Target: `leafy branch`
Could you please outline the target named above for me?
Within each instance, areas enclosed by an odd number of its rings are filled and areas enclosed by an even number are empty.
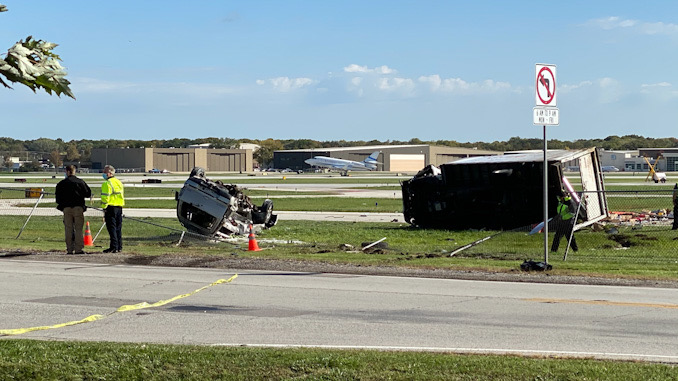
[[[32,36],[28,36],[25,40],[21,40],[12,46],[4,57],[0,57],[0,84],[7,88],[12,88],[8,83],[20,83],[28,87],[34,92],[38,89],[44,89],[50,96],[53,92],[58,96],[64,94],[74,99],[74,95],[69,88],[70,82],[65,78],[67,74],[64,67],[60,65],[61,58],[56,54],[52,52],[57,44],[41,40],[35,40]],[[6,6],[0,4],[0,12],[7,12]]]

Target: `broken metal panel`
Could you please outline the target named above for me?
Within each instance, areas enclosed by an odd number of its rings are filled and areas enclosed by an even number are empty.
[[[272,214],[273,205],[271,200],[266,199],[261,206],[255,206],[239,187],[233,184],[224,184],[220,181],[212,181],[206,178],[203,169],[195,167],[180,192],[176,194],[177,206],[177,216],[181,224],[187,229],[202,235],[211,236],[246,235],[250,233],[250,225],[256,231],[274,226],[277,220],[277,216]]]
[[[480,228],[504,230],[530,225],[543,220],[543,151],[517,154],[466,158],[442,165],[438,174],[435,168],[425,168],[413,178],[402,183],[404,214],[406,221],[416,226],[458,229]],[[557,204],[557,196],[563,193],[563,164],[575,160],[587,160],[587,169],[583,170],[587,186],[602,189],[602,182],[590,181],[601,177],[597,151],[593,148],[579,151],[547,151],[548,175],[549,215],[555,215]],[[593,208],[582,213],[585,221],[602,218],[608,214],[604,196],[598,200],[592,200]]]
[[[448,164],[465,164],[496,163],[533,162],[543,162],[543,151],[530,151],[530,152],[489,156],[480,156],[461,159]],[[551,150],[547,151],[547,161],[550,165],[554,162],[564,163],[570,161],[578,159],[583,156],[589,155],[596,152],[595,148],[588,149],[585,149],[573,151],[567,150]]]
[[[579,158],[580,176],[582,192],[581,198],[583,203],[582,208],[586,217],[583,222],[575,226],[576,229],[589,225],[608,216],[609,212],[607,208],[607,201],[604,192],[603,178],[598,155],[587,155]]]

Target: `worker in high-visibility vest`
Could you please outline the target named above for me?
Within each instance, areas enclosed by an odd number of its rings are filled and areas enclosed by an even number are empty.
[[[555,235],[552,243],[551,250],[553,252],[557,252],[561,238],[564,237],[569,240],[571,236],[571,247],[574,251],[578,251],[578,246],[574,234],[574,226],[575,220],[573,214],[573,207],[570,196],[566,194],[567,195],[560,195],[558,199],[557,214],[554,219],[555,225]]]
[[[106,253],[116,253],[122,251],[122,209],[124,205],[124,190],[123,185],[120,180],[115,177],[115,168],[110,165],[106,165],[103,170],[102,176],[105,181],[102,185],[101,192],[101,203],[104,210],[104,219],[110,239],[110,247],[102,252]]]

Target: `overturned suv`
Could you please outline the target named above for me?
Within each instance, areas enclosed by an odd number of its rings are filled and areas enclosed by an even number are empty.
[[[261,206],[255,206],[238,186],[231,184],[224,184],[220,181],[214,181],[207,179],[203,168],[195,167],[179,192],[175,196],[177,203],[177,216],[181,224],[188,230],[202,235],[220,237],[235,235],[245,235],[249,233],[251,224],[255,232],[275,225],[277,221],[277,215],[272,214],[273,204],[271,200],[266,199]]]

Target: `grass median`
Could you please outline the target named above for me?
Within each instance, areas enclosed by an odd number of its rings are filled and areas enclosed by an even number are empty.
[[[217,242],[186,237],[178,247],[182,229],[177,219],[144,218],[138,219],[126,218],[123,224],[124,249],[126,253],[152,257],[166,255],[201,257],[205,259],[232,258],[252,258],[276,260],[349,264],[359,266],[390,266],[423,269],[443,269],[500,272],[516,272],[524,259],[543,260],[543,236],[539,234],[530,235],[526,232],[456,231],[414,228],[404,223],[378,223],[315,221],[280,221],[274,228],[258,233],[259,246],[265,250],[259,252],[247,251],[247,237],[242,237],[238,243]],[[550,254],[549,262],[554,268],[549,274],[649,279],[654,280],[678,280],[678,242],[670,229],[664,228],[656,231],[644,230],[642,234],[630,231],[615,235],[590,231],[576,233],[580,251],[569,253],[567,260],[563,259],[564,241],[558,254]],[[64,252],[63,226],[59,217],[33,216],[18,240],[16,237],[26,220],[25,216],[0,216],[0,249],[7,251]],[[95,252],[107,247],[108,235],[104,228],[95,242],[96,247],[85,250]],[[366,251],[361,250],[362,244],[374,242],[384,237],[387,247]],[[452,251],[489,236],[493,237],[450,258]],[[103,224],[101,220],[92,220],[91,231],[94,237]]]
[[[27,340],[2,340],[0,344],[0,379],[89,380],[99,379],[134,380],[282,380],[297,379],[320,380],[560,380],[676,380],[676,366],[662,364],[576,359],[533,358],[528,357],[392,351],[313,349],[244,348],[177,345],[38,341]]]

